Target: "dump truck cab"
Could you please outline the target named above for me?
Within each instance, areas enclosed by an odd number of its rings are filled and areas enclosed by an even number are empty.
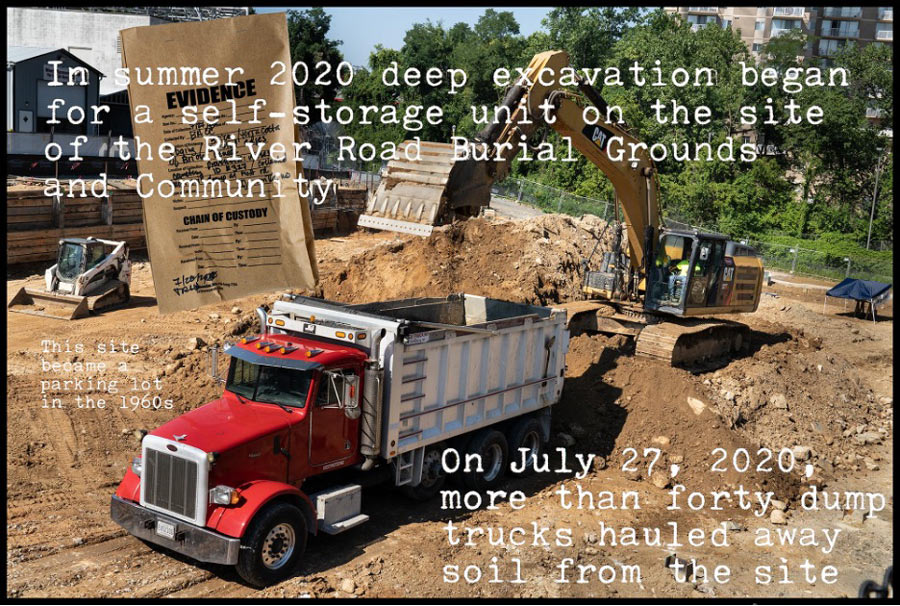
[[[288,432],[281,441],[281,450],[290,452],[290,458],[282,456],[276,467],[283,468],[284,474],[276,473],[293,485],[300,486],[307,477],[360,462],[358,443],[360,407],[360,390],[363,380],[363,365],[368,356],[358,347],[271,334],[244,339],[226,350],[231,359],[225,386],[225,394],[249,405],[281,408],[286,417]]]
[[[303,549],[307,532],[315,534],[320,528],[316,507],[302,487],[308,478],[359,463],[359,406],[366,353],[356,346],[284,335],[266,334],[245,338],[224,350],[230,360],[221,397],[174,419],[147,434],[142,441],[141,457],[135,459],[117,490],[111,505],[113,519],[140,538],[178,550],[198,560],[240,565],[239,545],[261,507],[282,502],[302,514],[303,529],[285,524],[270,537],[263,537],[256,547],[266,553],[257,561],[264,564],[254,573],[264,582],[267,574],[273,576]],[[359,515],[344,521],[349,525],[369,518]]]

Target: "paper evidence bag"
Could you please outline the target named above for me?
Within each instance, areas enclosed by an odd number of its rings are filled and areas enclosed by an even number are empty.
[[[292,119],[294,100],[286,19],[282,12],[200,22],[153,25],[122,30],[123,63],[130,73],[129,95],[135,137],[150,144],[153,158],[138,161],[139,174],[145,175],[140,189],[154,193],[143,200],[143,217],[159,311],[168,313],[281,288],[310,289],[319,281],[308,201],[300,196],[295,180],[303,169],[292,153],[295,131]],[[214,86],[203,82],[184,85],[181,67],[216,68],[220,75]],[[161,86],[157,67],[176,68],[179,86]],[[204,137],[219,137],[221,161],[211,153],[204,159]],[[212,104],[220,110],[218,124],[204,124],[201,112]],[[137,69],[152,68],[154,84],[139,85],[134,77]],[[182,107],[196,106],[197,124],[183,124]],[[166,141],[174,145],[174,160],[160,160],[159,146]],[[253,118],[250,106],[261,97],[267,104],[258,113],[259,124],[248,124]],[[137,123],[140,105],[147,105],[153,124]],[[276,151],[277,162],[268,154],[271,144],[282,143],[285,157]],[[182,193],[181,182],[197,182],[199,187]],[[244,69],[234,74],[230,87],[225,67]],[[238,161],[231,160],[231,141],[237,146]],[[255,160],[245,144],[262,151]],[[225,179],[230,180],[232,196],[228,197]],[[233,104],[240,124],[226,124],[234,121]],[[271,81],[282,70],[281,80]],[[272,65],[280,60],[286,68]],[[165,183],[172,181],[175,193]]]

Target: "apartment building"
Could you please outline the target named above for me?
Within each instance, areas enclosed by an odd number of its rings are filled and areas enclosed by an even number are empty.
[[[846,44],[893,44],[893,7],[858,7],[665,7],[665,11],[680,15],[696,29],[710,25],[734,28],[754,54],[758,55],[764,44],[774,37],[795,29],[812,35],[812,40],[807,46],[805,56],[823,58],[827,62],[829,57]]]

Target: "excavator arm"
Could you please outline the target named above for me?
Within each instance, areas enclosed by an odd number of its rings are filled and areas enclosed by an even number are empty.
[[[556,84],[563,69],[569,67],[569,55],[562,51],[549,51],[535,56],[520,83],[513,87],[503,104],[511,109],[511,118],[506,124],[492,124],[478,136],[482,142],[498,150],[494,156],[496,167],[495,180],[508,176],[510,164],[517,154],[519,141],[528,139],[539,126],[545,124],[571,141],[573,146],[608,177],[613,185],[618,203],[622,209],[627,233],[629,255],[632,267],[640,267],[644,264],[649,228],[653,228],[653,238],[659,225],[658,188],[655,168],[646,147],[617,124],[605,122],[607,106],[604,100],[587,82],[580,80],[578,86],[581,96],[572,93]],[[577,102],[585,99],[598,109],[591,116],[601,116],[598,124],[591,124],[585,118],[584,107]],[[609,154],[611,147],[615,153],[616,160]]]
[[[367,213],[360,218],[358,225],[428,235],[432,226],[462,216],[474,215],[490,202],[490,189],[493,184],[506,178],[523,141],[528,141],[537,129],[545,125],[571,140],[573,147],[583,154],[609,178],[613,185],[624,216],[631,268],[643,267],[649,237],[654,237],[659,224],[658,187],[654,167],[646,148],[618,125],[605,122],[590,124],[585,120],[583,108],[577,101],[584,98],[600,110],[592,115],[606,116],[606,104],[597,92],[584,81],[579,82],[580,97],[557,84],[563,70],[569,67],[569,55],[562,51],[548,51],[535,56],[517,83],[509,90],[502,105],[509,110],[509,119],[491,124],[480,133],[473,144],[480,149],[479,159],[455,160],[453,145],[419,142],[419,158],[390,161],[378,188],[367,204]],[[611,147],[628,149],[619,160],[614,160],[609,153]],[[400,146],[401,152],[416,142],[408,141]],[[634,154],[630,153],[631,145],[637,146]]]

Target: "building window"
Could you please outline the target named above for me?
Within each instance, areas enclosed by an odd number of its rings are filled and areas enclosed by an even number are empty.
[[[755,24],[755,31],[763,31],[765,27],[765,21],[763,20],[757,20]]]
[[[848,38],[854,38],[858,37],[859,22],[855,21],[848,21],[826,20],[822,24],[822,35],[826,36]]]
[[[885,41],[892,41],[892,23],[876,23],[876,40]]]
[[[774,16],[798,17],[802,18],[804,14],[804,7],[775,7],[773,13]]]
[[[893,13],[893,7],[879,7],[879,14],[878,19],[884,21],[892,21]]]
[[[846,42],[843,40],[819,40],[819,54],[823,56],[830,56],[837,52],[840,48],[844,46]]]
[[[762,47],[763,46],[759,43],[753,43],[751,48],[752,52],[760,52]]]

